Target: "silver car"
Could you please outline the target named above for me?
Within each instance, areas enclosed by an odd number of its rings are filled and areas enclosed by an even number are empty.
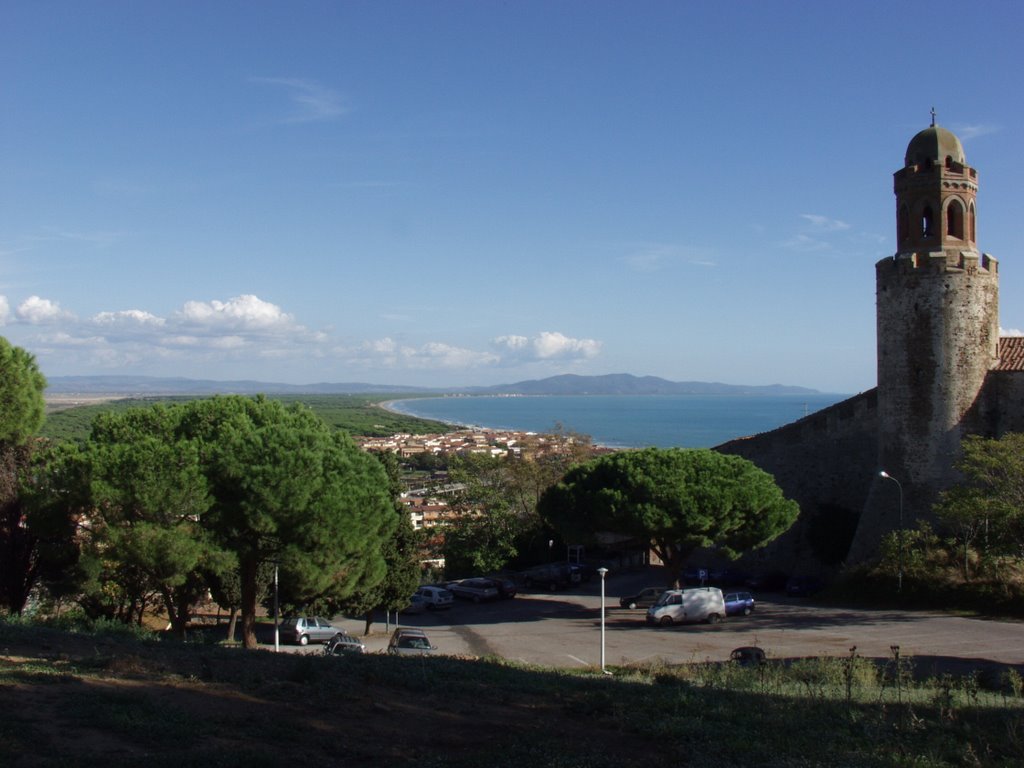
[[[457,597],[468,599],[478,603],[484,600],[493,600],[499,597],[498,589],[491,580],[480,578],[468,578],[459,581],[451,582],[447,585],[449,591]]]
[[[366,647],[361,641],[345,632],[340,632],[324,643],[324,655],[341,655],[351,653],[361,654],[366,652]]]
[[[283,620],[279,628],[282,640],[304,646],[311,642],[323,642],[329,640],[342,631],[342,629],[334,626],[328,621],[319,617],[294,617]]]
[[[437,650],[431,643],[423,630],[412,628],[398,628],[394,632],[389,643],[387,653],[394,655],[427,655]]]

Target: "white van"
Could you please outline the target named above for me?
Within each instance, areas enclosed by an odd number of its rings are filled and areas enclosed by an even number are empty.
[[[663,593],[657,602],[647,610],[646,622],[651,625],[668,626],[678,623],[706,621],[713,624],[726,617],[724,597],[721,589],[713,587],[702,587],[679,590],[669,590]]]

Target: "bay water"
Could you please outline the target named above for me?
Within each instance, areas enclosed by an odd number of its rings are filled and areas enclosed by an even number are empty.
[[[733,439],[772,430],[849,397],[843,394],[812,393],[795,395],[649,395],[459,396],[432,397],[392,401],[386,406],[400,413],[458,425],[535,432],[552,432],[560,429],[590,436],[594,443],[614,448],[669,447],[703,448],[716,446]]]

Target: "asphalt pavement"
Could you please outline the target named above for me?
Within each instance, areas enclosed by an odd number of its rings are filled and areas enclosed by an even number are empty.
[[[891,658],[895,645],[903,658],[911,657],[922,675],[1011,666],[1024,673],[1024,622],[977,619],[926,611],[876,610],[825,605],[810,598],[790,598],[780,595],[758,595],[757,610],[749,617],[731,617],[716,625],[699,624],[660,628],[646,626],[644,609],[623,609],[618,607],[618,597],[659,582],[656,570],[609,576],[605,583],[604,649],[607,666],[727,660],[732,649],[753,644],[764,649],[769,659],[791,659],[815,656],[848,656],[855,647],[857,655],[882,661]],[[525,592],[513,599],[478,604],[460,600],[450,609],[397,617],[401,625],[424,628],[439,653],[472,657],[492,656],[550,667],[599,667],[601,654],[601,586],[600,579],[559,592]],[[383,651],[395,625],[393,615],[390,622],[378,621],[364,637],[364,620],[339,617],[333,622],[362,639],[369,652]],[[318,653],[318,646],[286,650]]]

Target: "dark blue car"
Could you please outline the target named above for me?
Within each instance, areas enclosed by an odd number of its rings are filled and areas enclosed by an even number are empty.
[[[755,610],[755,598],[748,592],[732,592],[724,595],[726,616],[738,615],[749,615]]]

